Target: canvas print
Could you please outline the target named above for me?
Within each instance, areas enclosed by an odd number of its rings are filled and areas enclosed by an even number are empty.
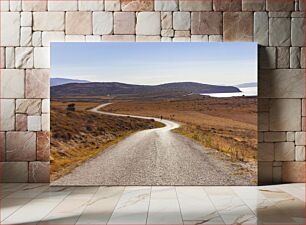
[[[53,185],[257,185],[257,45],[253,43],[104,43],[51,43],[51,181]]]

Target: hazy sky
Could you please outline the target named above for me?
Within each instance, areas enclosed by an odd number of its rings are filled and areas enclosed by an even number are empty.
[[[230,85],[251,82],[257,82],[257,43],[147,43],[51,43],[51,69],[52,77],[57,77],[75,79],[80,79],[101,82],[119,82],[135,84],[159,84],[164,83],[189,81],[220,85]]]

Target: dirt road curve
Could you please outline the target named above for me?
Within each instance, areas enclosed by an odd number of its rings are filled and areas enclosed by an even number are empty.
[[[179,127],[179,124],[172,121],[147,117],[131,116],[132,117],[158,120],[166,125],[162,128],[140,131],[128,137],[117,144],[112,146],[101,153],[96,157],[86,162],[75,169],[69,174],[52,183],[52,185],[234,185],[241,184],[249,185],[250,181],[248,177],[232,175],[234,166],[231,162],[218,159],[215,154],[217,150],[206,149],[188,138],[172,132],[171,130]],[[109,104],[103,104],[91,110],[93,112],[109,115],[118,116],[128,116],[126,115],[98,111]]]

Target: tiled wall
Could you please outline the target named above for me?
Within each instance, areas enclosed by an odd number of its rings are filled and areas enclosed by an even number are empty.
[[[187,42],[254,41],[260,43],[259,56],[260,69],[259,74],[260,87],[259,118],[259,180],[261,184],[266,183],[297,182],[305,181],[305,144],[304,121],[306,114],[303,103],[305,82],[304,77],[304,0],[131,0],[78,0],[49,1],[43,0],[1,0],[1,64],[0,85],[1,89],[0,102],[1,109],[0,146],[0,158],[2,169],[2,181],[7,182],[48,182],[49,178],[49,61],[49,41],[140,41]]]

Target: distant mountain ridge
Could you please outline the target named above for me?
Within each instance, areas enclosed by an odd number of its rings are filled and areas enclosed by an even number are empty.
[[[148,94],[171,93],[194,94],[217,93],[230,93],[241,92],[238,87],[230,86],[225,86],[211,85],[199,83],[191,82],[187,82],[169,83],[157,85],[141,85],[129,84],[114,82],[92,82],[88,83],[70,83],[51,87],[51,97],[78,96],[95,96],[118,95],[135,95]]]
[[[257,87],[258,85],[259,84],[255,82],[252,82],[248,83],[244,83],[234,86],[240,88],[244,88]]]
[[[91,81],[83,80],[74,79],[58,78],[51,78],[50,80],[50,84],[51,86],[55,86],[71,83],[88,83]]]

